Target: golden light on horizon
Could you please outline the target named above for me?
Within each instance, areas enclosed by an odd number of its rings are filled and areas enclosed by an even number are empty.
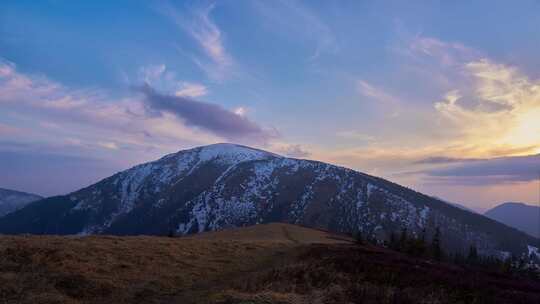
[[[518,118],[518,122],[514,129],[507,134],[506,139],[510,145],[517,146],[538,146],[534,149],[534,153],[540,153],[540,107],[532,109],[527,109],[527,112],[522,113],[522,115]]]

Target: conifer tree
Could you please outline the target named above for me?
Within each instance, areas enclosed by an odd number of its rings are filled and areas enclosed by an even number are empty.
[[[478,261],[478,254],[476,246],[473,244],[469,247],[469,251],[467,259],[469,263],[477,263]]]
[[[408,240],[407,232],[407,228],[403,228],[401,232],[401,233],[398,246],[398,251],[405,251],[407,246],[407,238]]]
[[[441,235],[440,228],[438,227],[436,227],[435,233],[433,237],[431,246],[432,248],[432,254],[434,259],[438,261],[439,261],[443,258],[442,257],[441,240],[440,242]]]
[[[511,257],[507,257],[501,265],[501,272],[506,273],[511,273],[512,271],[512,261]]]
[[[389,247],[394,250],[398,250],[398,242],[396,234],[395,234],[393,230],[390,234]]]
[[[425,234],[425,229],[423,229],[423,231],[420,237],[421,238],[416,239],[415,242],[415,254],[418,256],[424,256],[426,251]]]
[[[363,236],[361,231],[360,230],[356,231],[356,232],[353,237],[354,237],[356,244],[360,245],[364,245],[365,244]]]

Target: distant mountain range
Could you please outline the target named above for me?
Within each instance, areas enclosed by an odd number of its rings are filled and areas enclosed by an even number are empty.
[[[24,207],[30,203],[44,198],[40,196],[33,194],[12,190],[0,188],[0,217],[15,211]]]
[[[540,235],[540,207],[517,202],[508,202],[499,205],[485,212],[486,216],[512,227],[516,228],[538,238]]]
[[[480,253],[507,256],[511,254],[525,254],[540,245],[538,239],[481,215],[466,211],[434,198],[385,180],[349,169],[315,161],[288,158],[264,151],[232,144],[216,144],[173,153],[155,161],[139,165],[114,175],[88,187],[67,195],[48,198],[35,202],[16,212],[0,218],[0,233],[69,234],[164,235],[172,232],[182,235],[226,228],[273,222],[291,223],[338,232],[360,233],[383,239],[404,229],[413,234],[419,235],[425,232],[428,238],[440,227],[444,246],[451,251],[466,251],[472,243],[477,246]]]

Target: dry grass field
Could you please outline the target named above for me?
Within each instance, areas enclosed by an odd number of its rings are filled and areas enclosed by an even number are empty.
[[[176,238],[140,236],[134,237],[97,236],[4,236],[0,237],[0,303],[136,303],[178,303],[199,302],[209,298],[211,293],[217,293],[233,280],[240,279],[247,273],[256,272],[291,258],[296,253],[298,248],[310,243],[331,243],[347,242],[346,237],[339,240],[334,236],[323,232],[285,224],[270,224],[213,233],[205,233],[192,237]]]
[[[269,224],[218,232],[205,233],[184,238],[88,236],[83,237],[37,236],[0,236],[0,303],[247,303],[498,303],[540,303],[540,285],[536,282],[518,280],[500,275],[469,270],[455,266],[414,259],[382,248],[355,245],[350,238],[287,224]]]

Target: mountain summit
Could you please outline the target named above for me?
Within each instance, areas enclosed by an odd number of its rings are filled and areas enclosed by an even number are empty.
[[[408,233],[432,235],[437,227],[441,228],[445,246],[450,249],[464,251],[474,243],[481,253],[503,255],[527,253],[530,248],[539,247],[539,240],[483,216],[467,211],[385,180],[349,169],[315,161],[287,158],[269,152],[233,144],[214,144],[170,154],[158,160],[133,167],[71,194],[44,199],[29,205],[25,208],[0,219],[0,233],[65,234],[106,234],[129,235],[145,234],[162,235],[172,232],[181,235],[270,222],[286,222],[338,232],[360,233],[383,239],[388,238],[390,233],[407,229]]]

